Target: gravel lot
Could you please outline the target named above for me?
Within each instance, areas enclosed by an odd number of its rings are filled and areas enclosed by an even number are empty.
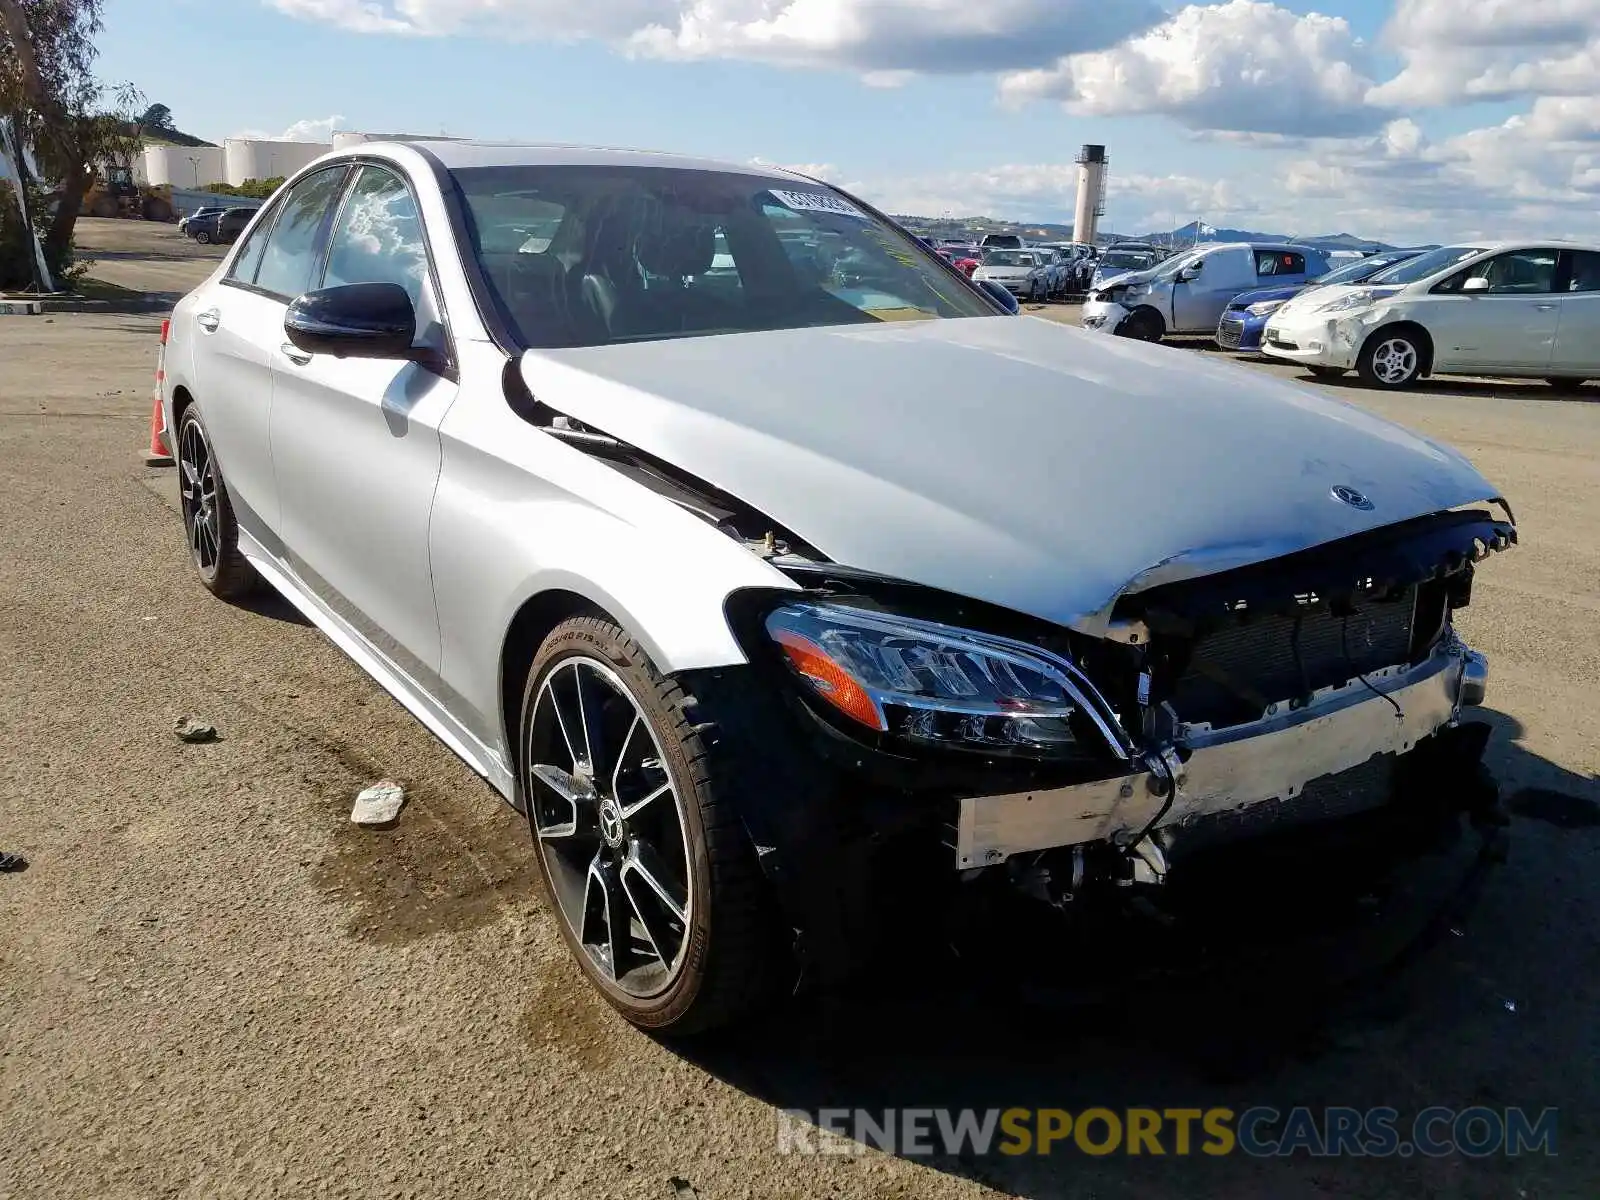
[[[192,579],[177,519],[143,463],[157,317],[64,314],[0,320],[0,681],[0,848],[24,850],[33,865],[0,883],[0,1197],[420,1196],[749,1197],[1579,1196],[1600,1194],[1597,982],[1600,978],[1600,781],[1600,386],[1580,401],[1558,400],[1542,385],[1447,382],[1396,398],[1340,386],[1331,392],[1458,445],[1510,493],[1525,544],[1484,568],[1464,633],[1492,659],[1493,762],[1517,811],[1509,856],[1472,909],[1393,971],[1376,968],[1437,911],[1456,863],[1419,870],[1416,895],[1329,956],[1325,979],[1285,944],[1286,972],[1345,989],[1307,1021],[1228,1021],[1219,992],[1259,1017],[1271,972],[1209,980],[1211,1006],[1190,1007],[1191,992],[1124,996],[1104,1010],[1012,1009],[921,985],[862,1014],[866,1042],[838,1055],[815,1014],[799,1007],[711,1045],[672,1048],[630,1030],[584,988],[539,894],[524,826],[476,777],[284,604],[235,609],[212,600]],[[776,1152],[776,1107],[1258,1104],[1559,1107],[1559,1157],[1377,1161],[1084,1157],[921,1162],[887,1156],[781,1158]],[[84,221],[81,240],[102,260],[94,275],[127,288],[179,293],[209,270],[213,256],[164,226]],[[355,790],[384,775],[404,781],[412,800],[395,832],[358,832],[345,819]],[[172,725],[188,714],[217,725],[217,744],[180,745]]]

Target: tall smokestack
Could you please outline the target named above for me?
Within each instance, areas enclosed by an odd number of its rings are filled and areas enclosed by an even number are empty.
[[[1075,160],[1078,166],[1078,188],[1075,217],[1074,241],[1093,244],[1096,238],[1099,217],[1105,213],[1105,193],[1108,162],[1105,145],[1084,144]]]

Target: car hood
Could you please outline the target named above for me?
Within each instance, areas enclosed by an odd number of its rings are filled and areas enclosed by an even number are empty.
[[[1225,362],[1129,339],[1106,338],[1037,318],[999,316],[733,334],[526,353],[520,366],[531,394],[550,407],[658,457],[759,509],[836,562],[997,604],[1090,633],[1103,633],[1119,594],[1272,558],[1395,522],[1499,495],[1460,454],[1330,396]],[[1335,487],[1354,488],[1371,499],[1370,512],[1337,500]]]
[[[1230,308],[1245,308],[1252,304],[1280,300],[1288,300],[1308,290],[1307,284],[1258,289],[1238,295],[1230,303]]]

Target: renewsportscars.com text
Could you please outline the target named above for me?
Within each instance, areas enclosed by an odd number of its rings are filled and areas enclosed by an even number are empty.
[[[1012,1156],[1064,1154],[1150,1156],[1225,1155],[1343,1157],[1424,1157],[1556,1154],[1556,1109],[1427,1107],[1408,1117],[1388,1106],[1366,1109],[1253,1106],[1245,1109],[1211,1108],[957,1109],[926,1108],[782,1110],[778,1115],[777,1141],[779,1154],[860,1154],[870,1147],[906,1157],[1003,1154]]]

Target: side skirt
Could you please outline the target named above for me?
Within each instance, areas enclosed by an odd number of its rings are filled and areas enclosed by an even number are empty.
[[[513,807],[517,807],[515,779],[502,757],[469,731],[424,687],[302,585],[298,578],[241,527],[238,547],[257,572],[339,648],[478,774],[484,777]]]

